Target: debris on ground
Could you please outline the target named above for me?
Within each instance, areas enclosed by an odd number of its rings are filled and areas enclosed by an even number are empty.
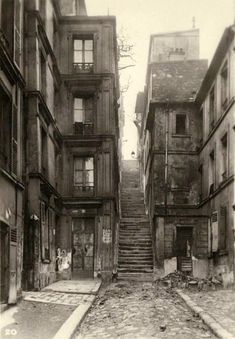
[[[156,284],[159,285],[169,288],[174,288],[189,289],[203,291],[214,290],[222,287],[222,283],[218,278],[214,277],[214,276],[207,279],[203,279],[191,276],[192,275],[187,275],[186,273],[178,271],[176,271],[156,280]]]

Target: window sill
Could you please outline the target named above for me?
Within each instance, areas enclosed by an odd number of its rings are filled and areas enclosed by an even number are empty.
[[[187,134],[172,134],[172,137],[175,138],[191,138],[191,135]]]

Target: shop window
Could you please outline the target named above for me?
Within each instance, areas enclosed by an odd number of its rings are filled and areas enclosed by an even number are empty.
[[[93,39],[90,37],[86,38],[77,38],[73,40],[73,54],[74,52],[73,59],[73,70],[76,72],[83,72],[81,71],[89,72],[93,71],[94,59],[94,46]]]
[[[226,179],[228,174],[228,143],[227,132],[221,140],[221,157],[222,155],[221,164],[221,179],[222,181]]]
[[[210,130],[214,128],[215,116],[215,88],[214,86],[210,92],[209,97],[209,120]]]
[[[187,132],[186,115],[184,114],[176,114],[175,130],[175,134],[180,135],[186,135],[187,133]]]
[[[222,69],[221,74],[221,104],[222,108],[225,108],[227,106],[228,100],[228,63],[226,62]]]
[[[73,110],[74,116],[74,122],[75,134],[92,134],[93,132],[93,122],[94,116],[93,118],[94,112],[94,101],[93,97],[85,98],[79,97],[75,97],[74,100]]]
[[[94,190],[94,158],[92,157],[75,157],[74,160],[74,185],[79,192],[93,192]]]

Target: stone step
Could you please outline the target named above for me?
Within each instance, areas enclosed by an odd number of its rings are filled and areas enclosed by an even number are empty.
[[[133,238],[134,242],[135,241],[139,239],[139,241],[140,239],[142,243],[146,241],[148,242],[152,240],[151,239],[150,235],[146,235],[148,236],[142,234],[138,235],[139,234],[135,234],[137,235],[136,237],[132,236],[134,237],[126,235],[125,238],[123,235],[122,238],[124,242],[126,238],[127,243],[128,242],[131,242]],[[146,236],[149,239],[145,240]]]
[[[146,249],[140,249],[140,250],[135,248],[133,249],[123,249],[119,248],[118,251],[119,255],[123,255],[126,256],[124,255],[133,256],[148,256],[153,255],[152,252],[152,247],[150,247]]]
[[[136,281],[150,282],[153,281],[153,273],[130,273],[118,272],[118,280]]]
[[[123,268],[124,267],[135,267],[139,266],[144,267],[153,267],[153,260],[142,260],[140,261],[139,259],[135,260],[136,259],[129,260],[121,258],[118,262],[118,266]]]
[[[122,272],[129,273],[133,272],[134,273],[151,273],[153,272],[153,268],[148,268],[150,267],[145,268],[145,266],[137,268],[131,267],[125,268],[127,267],[119,267],[118,265],[118,272]]]
[[[140,244],[136,245],[137,244],[132,245],[128,244],[129,245],[124,244],[120,244],[119,242],[119,250],[128,250],[133,253],[135,252],[133,251],[138,251],[140,254],[142,250],[144,253],[145,251],[152,250],[152,246],[150,245],[138,245]]]

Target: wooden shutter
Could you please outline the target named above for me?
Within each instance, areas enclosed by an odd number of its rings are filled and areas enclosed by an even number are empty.
[[[8,303],[11,304],[15,304],[17,301],[17,230],[16,228],[12,228],[10,231],[10,277],[9,296]]]

